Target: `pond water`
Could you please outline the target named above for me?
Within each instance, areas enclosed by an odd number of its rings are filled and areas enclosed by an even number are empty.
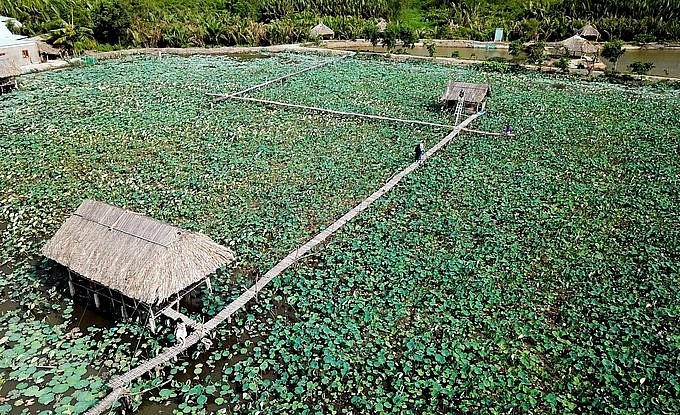
[[[655,66],[649,73],[649,75],[663,76],[667,76],[676,78],[680,78],[680,48],[673,49],[651,50],[626,50],[624,54],[620,57],[617,63],[617,70],[621,72],[630,72],[628,65],[639,60],[643,62],[648,61],[653,62]],[[608,67],[613,68],[613,64],[607,60],[604,60]]]
[[[510,58],[508,49],[486,48],[445,47],[443,46],[438,46],[435,52],[435,56],[440,57],[458,57],[462,59],[470,59],[485,60],[490,58],[497,57],[508,59]],[[387,53],[387,49],[381,46],[372,47],[370,46],[348,46],[341,49],[363,52],[368,52]],[[425,47],[417,46],[409,49],[403,49],[397,48],[397,53],[402,53],[415,56],[429,56],[429,53]]]
[[[651,61],[655,65],[649,73],[649,75],[661,76],[680,78],[680,48],[667,48],[665,49],[641,50],[634,49],[632,50],[626,50],[619,60],[617,66],[618,72],[631,73],[628,67],[632,62],[641,61]],[[435,56],[440,57],[458,57],[462,59],[468,59],[485,60],[491,58],[501,58],[510,59],[509,49],[489,48],[482,47],[476,48],[448,47],[436,47]],[[383,53],[387,52],[385,48],[380,46],[375,47],[367,46],[349,46],[341,49],[365,52],[378,52]],[[429,56],[428,50],[420,45],[411,49],[407,49],[400,51],[406,54],[416,56]],[[613,68],[613,64],[605,59],[604,61],[609,68]]]

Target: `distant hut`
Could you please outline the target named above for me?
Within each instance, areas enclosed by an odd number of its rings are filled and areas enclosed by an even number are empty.
[[[560,43],[560,47],[565,50],[566,53],[575,56],[579,56],[581,57],[587,54],[591,54],[595,53],[599,51],[599,47],[589,42],[589,41],[578,35],[575,35],[561,42]]]
[[[7,58],[0,58],[0,93],[4,93],[17,88],[17,84],[16,77],[22,74],[22,72],[18,65],[12,60]]]
[[[381,33],[385,32],[386,28],[387,28],[387,24],[386,20],[381,18],[382,19],[379,19],[376,25],[378,29],[378,32]]]
[[[580,36],[587,39],[596,41],[599,39],[600,35],[599,31],[592,25],[588,24],[584,26],[576,33]]]
[[[83,297],[102,311],[106,310],[127,317],[142,312],[138,316],[147,317],[152,330],[155,331],[155,319],[161,312],[180,300],[183,296],[204,284],[210,289],[209,275],[217,269],[234,261],[234,255],[229,249],[219,245],[206,236],[175,227],[146,216],[97,201],[85,200],[41,250],[42,254],[68,268],[70,295]]]
[[[61,59],[62,57],[62,50],[58,49],[44,41],[39,35],[28,40],[36,41],[37,45],[39,54],[42,62],[48,62],[46,61]]]
[[[321,22],[310,30],[310,34],[311,38],[332,39],[334,36],[334,31],[323,23]]]
[[[442,100],[445,108],[455,107],[460,100],[463,99],[463,107],[467,113],[475,113],[484,110],[487,98],[491,96],[491,87],[487,84],[481,84],[457,82],[450,82],[442,96]]]

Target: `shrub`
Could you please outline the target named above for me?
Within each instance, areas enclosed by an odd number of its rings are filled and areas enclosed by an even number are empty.
[[[564,73],[569,73],[569,59],[565,57],[561,57],[560,59],[555,62],[554,66],[559,69]]]
[[[630,64],[629,67],[631,71],[632,72],[639,75],[643,75],[647,73],[655,66],[653,62],[645,61],[646,62],[639,61],[637,61]]]
[[[480,68],[485,71],[490,72],[506,73],[510,71],[510,66],[506,63],[493,60],[487,60],[481,63]]]

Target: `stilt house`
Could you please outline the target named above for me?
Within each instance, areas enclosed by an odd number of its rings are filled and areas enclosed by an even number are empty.
[[[463,107],[466,113],[475,113],[484,110],[487,98],[491,96],[491,87],[487,84],[481,84],[458,82],[450,82],[447,87],[442,97],[443,104],[444,108],[455,108],[459,101],[463,99]]]
[[[17,84],[16,77],[22,74],[21,69],[11,60],[0,56],[0,94],[11,90],[16,88]]]
[[[152,330],[155,331],[155,320],[158,315],[193,290],[204,284],[210,289],[209,275],[217,269],[234,261],[234,255],[229,249],[214,242],[207,236],[178,228],[149,217],[100,202],[86,199],[41,250],[45,256],[63,265],[68,269],[70,293],[72,297],[83,296],[99,310],[120,313],[124,318],[139,312],[138,316],[147,317]]]

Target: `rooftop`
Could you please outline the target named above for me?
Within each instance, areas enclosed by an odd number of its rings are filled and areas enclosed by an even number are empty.
[[[43,254],[82,276],[134,299],[150,305],[160,305],[175,294],[200,281],[220,267],[234,261],[234,255],[229,249],[214,242],[207,236],[178,228],[149,217],[100,202],[86,199],[41,250]]]

